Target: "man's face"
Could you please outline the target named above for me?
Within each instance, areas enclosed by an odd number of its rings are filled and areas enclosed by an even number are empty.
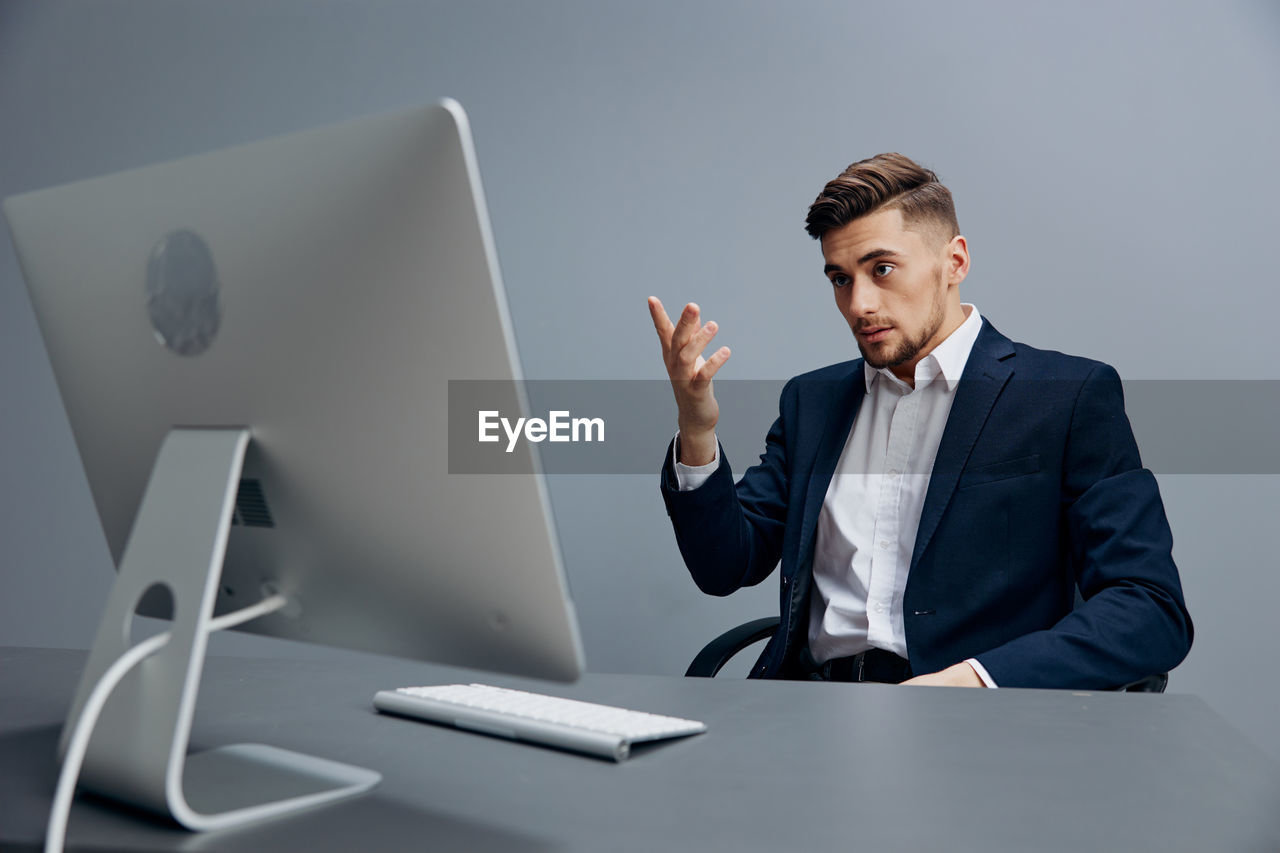
[[[873,368],[891,367],[900,378],[913,378],[915,364],[964,321],[955,287],[968,271],[968,255],[963,236],[941,241],[926,230],[905,229],[901,210],[891,209],[873,213],[823,234],[821,241],[826,275],[832,284],[835,300],[855,336],[862,355]]]

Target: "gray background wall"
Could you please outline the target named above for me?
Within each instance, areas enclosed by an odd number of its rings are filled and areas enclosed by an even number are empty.
[[[660,378],[663,374],[643,298],[700,302],[734,352],[724,376],[775,379],[853,355],[856,347],[831,302],[816,247],[800,230],[805,207],[825,181],[851,160],[898,149],[936,168],[954,192],[975,261],[963,294],[1016,339],[1111,361],[1127,379],[1280,378],[1275,362],[1275,200],[1280,189],[1280,7],[1271,2],[1145,3],[565,2],[80,2],[3,0],[0,4],[0,197],[452,94],[469,109],[526,373],[533,378]],[[0,251],[0,644],[79,647],[88,644],[113,573],[6,232]],[[721,601],[700,596],[683,571],[652,476],[555,477],[550,488],[592,670],[680,673],[692,652],[718,630],[776,609],[772,584]],[[1280,573],[1272,544],[1280,487],[1277,476],[1160,476],[1197,639],[1170,689],[1200,694],[1271,753],[1280,756],[1275,679]],[[229,653],[321,655],[335,653],[246,637],[226,637],[215,648]],[[655,468],[668,435],[654,435]],[[761,437],[772,414],[759,412]]]

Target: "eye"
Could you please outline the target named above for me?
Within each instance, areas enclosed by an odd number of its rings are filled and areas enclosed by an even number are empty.
[[[873,275],[877,277],[882,277],[886,276],[896,268],[893,264],[883,263],[875,265],[873,268]]]
[[[838,288],[842,288],[847,286],[851,283],[851,279],[845,275],[840,273],[830,276],[830,281],[833,286]]]

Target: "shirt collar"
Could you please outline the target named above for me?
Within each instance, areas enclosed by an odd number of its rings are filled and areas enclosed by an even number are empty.
[[[917,364],[916,373],[917,384],[941,375],[949,391],[953,391],[960,379],[982,324],[982,318],[976,306],[963,302],[961,307],[968,310],[968,316],[964,322]],[[876,369],[864,361],[864,378],[868,394],[877,376],[883,374],[888,380],[901,383],[889,368]]]

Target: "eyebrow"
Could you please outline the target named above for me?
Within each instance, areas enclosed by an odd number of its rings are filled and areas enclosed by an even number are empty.
[[[890,249],[881,248],[869,251],[857,260],[856,265],[859,266],[869,261],[886,257],[895,259],[900,257],[899,253]],[[824,274],[836,271],[841,271],[843,267],[833,264],[826,264],[824,267]]]

